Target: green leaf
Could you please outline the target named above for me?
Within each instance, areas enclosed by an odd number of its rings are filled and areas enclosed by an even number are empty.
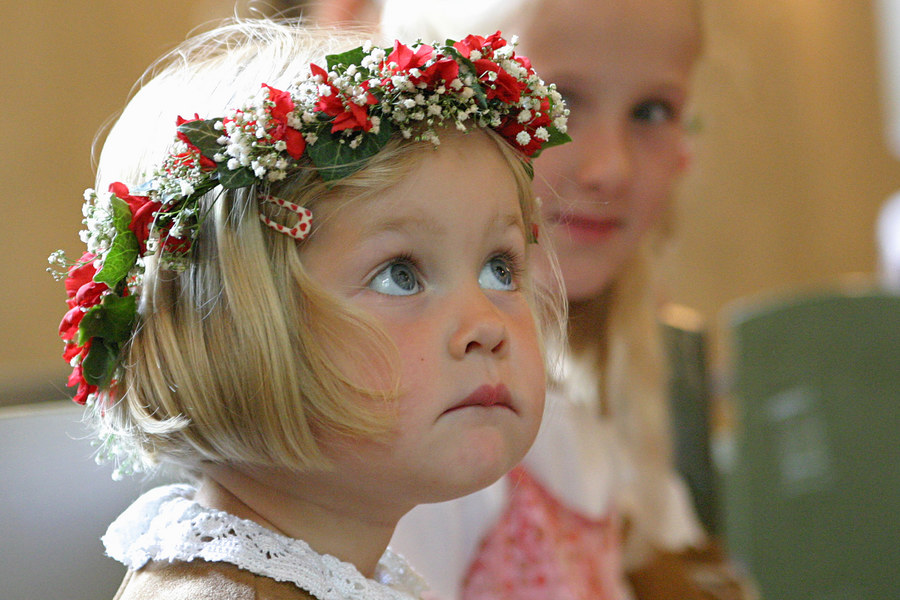
[[[387,120],[382,119],[378,134],[363,133],[363,140],[357,148],[351,148],[349,143],[340,143],[342,136],[338,134],[323,133],[314,144],[307,146],[307,152],[314,165],[319,169],[319,173],[325,181],[335,181],[351,175],[365,166],[367,160],[379,152],[391,138],[393,127]]]
[[[116,231],[120,233],[129,231],[129,226],[133,217],[131,210],[126,201],[113,194],[110,199],[111,204],[113,211],[113,220]]]
[[[225,163],[219,163],[217,167],[218,175],[218,181],[225,189],[237,189],[250,186],[257,182],[257,178],[249,167],[241,167],[235,170],[229,170]]]
[[[570,142],[572,141],[570,136],[566,133],[561,132],[553,126],[547,127],[549,138],[546,142],[543,142],[540,149],[532,155],[532,159],[537,158],[542,152],[548,148]]]
[[[326,58],[327,70],[330,71],[335,70],[335,66],[342,65],[345,67],[352,65],[360,66],[366,54],[361,46],[356,48],[339,54],[327,55]]]
[[[177,130],[185,135],[191,143],[199,149],[202,155],[212,160],[216,154],[220,152],[223,147],[216,142],[221,135],[214,126],[218,119],[209,119],[211,120],[194,121],[188,122],[178,126]]]
[[[88,384],[106,388],[113,375],[119,356],[119,344],[109,343],[103,339],[95,339],[88,354],[82,362],[82,374]]]
[[[94,275],[94,281],[107,284],[111,288],[115,288],[118,283],[125,279],[138,258],[139,248],[137,237],[127,228],[117,233],[103,262],[102,268]]]
[[[93,307],[86,312],[79,326],[77,342],[82,345],[90,338],[102,338],[112,343],[121,343],[127,341],[131,334],[136,316],[136,296],[130,296],[123,297],[113,294],[107,294],[101,303]]]

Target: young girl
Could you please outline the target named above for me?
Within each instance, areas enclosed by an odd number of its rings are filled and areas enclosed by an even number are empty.
[[[658,317],[660,293],[652,270],[668,226],[673,187],[688,163],[685,120],[692,70],[702,43],[698,3],[691,0],[540,0],[419,3],[401,0],[387,0],[382,21],[387,34],[447,37],[468,26],[500,27],[521,33],[527,50],[557,84],[572,111],[569,129],[573,142],[536,164],[535,184],[548,225],[547,237],[557,251],[570,303],[569,331],[572,349],[565,376],[549,388],[547,415],[534,447],[514,475],[471,497],[445,504],[419,507],[402,521],[391,545],[408,554],[445,598],[623,598],[636,591],[639,597],[702,598],[734,591],[718,560],[704,561],[704,535],[673,465],[667,408],[667,375]],[[704,578],[670,568],[686,557]]]
[[[88,251],[67,273],[69,310],[60,328],[79,401],[91,406],[107,450],[130,459],[125,468],[174,462],[197,476],[197,485],[170,485],[147,493],[112,524],[104,538],[107,552],[130,569],[116,598],[413,598],[425,587],[400,556],[385,551],[398,519],[417,504],[455,498],[490,484],[522,458],[538,429],[544,397],[541,339],[560,312],[550,290],[533,287],[527,267],[540,218],[529,186],[530,157],[567,137],[562,99],[498,33],[448,45],[396,44],[386,50],[329,32],[311,32],[292,24],[248,22],[225,26],[175,49],[134,97],[108,136],[99,164],[98,193],[89,189],[84,210]]]

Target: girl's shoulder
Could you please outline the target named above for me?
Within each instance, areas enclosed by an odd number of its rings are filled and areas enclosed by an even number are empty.
[[[281,582],[243,570],[231,564],[195,560],[190,562],[150,562],[139,570],[128,572],[114,600],[312,600],[313,596],[289,582]]]

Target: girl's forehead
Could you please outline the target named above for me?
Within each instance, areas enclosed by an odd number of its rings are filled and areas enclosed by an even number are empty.
[[[452,135],[436,149],[427,149],[401,181],[360,198],[342,202],[339,198],[325,206],[315,208],[316,218],[340,228],[349,227],[370,232],[417,231],[426,234],[439,235],[462,229],[506,228],[511,225],[523,229],[524,225],[519,190],[510,164],[493,141],[480,131],[463,135]]]
[[[692,61],[699,52],[701,41],[701,23],[695,0],[542,0],[528,15],[527,22],[519,24],[522,32],[522,47],[537,66],[545,70],[547,63],[565,61],[576,64],[578,69],[590,70],[634,52],[644,54],[661,53],[665,54],[682,53]]]

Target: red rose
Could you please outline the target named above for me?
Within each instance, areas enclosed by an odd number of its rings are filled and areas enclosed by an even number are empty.
[[[325,84],[329,86],[331,93],[326,96],[320,96],[315,106],[317,110],[335,118],[332,123],[331,133],[335,133],[347,129],[358,129],[364,131],[368,131],[374,126],[369,119],[367,109],[353,102],[344,102],[339,91],[334,85],[327,82],[327,71],[312,63],[310,67],[313,74],[322,77]],[[377,99],[369,92],[366,99],[366,105],[376,104]]]
[[[541,105],[539,110],[533,112],[533,116],[531,120],[523,124],[518,122],[515,116],[508,116],[497,130],[513,147],[518,148],[527,156],[532,156],[542,147],[543,142],[535,137],[536,130],[540,127],[548,127],[551,123],[550,114],[550,105],[549,98],[541,98]],[[531,139],[527,145],[523,146],[518,143],[516,136],[523,131],[528,133]]]
[[[269,90],[269,99],[276,105],[269,110],[271,115],[278,123],[287,124],[287,115],[293,111],[295,107],[294,103],[289,92],[276,89],[266,84],[261,85]]]
[[[525,56],[514,55],[513,59],[517,62],[523,67],[524,67],[529,75],[534,75],[534,70],[532,64],[529,58]]]
[[[66,344],[63,355],[64,360],[68,363],[71,363],[72,359],[73,359],[80,354],[84,354],[84,346],[80,346],[72,342]]]
[[[191,153],[196,155],[199,159],[202,170],[209,171],[216,169],[216,163],[211,159],[203,155],[200,151],[189,139],[183,132],[175,130],[178,139],[186,144],[191,151]],[[196,112],[193,119],[185,119],[180,116],[177,116],[176,121],[176,127],[182,125],[182,124],[202,120]]]
[[[433,53],[433,47],[428,45],[423,44],[414,52],[407,46],[395,39],[393,51],[385,60],[385,64],[396,63],[397,67],[396,72],[408,72],[410,69],[422,67],[431,57]]]
[[[132,218],[129,228],[137,238],[141,256],[146,255],[146,242],[150,234],[150,229],[154,221],[156,214],[162,207],[162,203],[153,201],[145,196],[132,196],[126,186],[120,182],[110,184],[109,191],[127,203],[132,214]]]
[[[496,98],[508,104],[512,104],[516,103],[520,100],[522,91],[524,91],[526,84],[516,79],[492,60],[484,59],[474,61],[480,81],[485,83],[485,92],[488,99],[492,99]],[[496,73],[496,77],[492,82],[489,77],[488,73]]]
[[[468,59],[472,51],[475,50],[481,52],[485,45],[485,40],[483,37],[475,35],[470,35],[453,45],[464,57]]]
[[[333,122],[331,131],[334,133],[346,129],[359,129],[363,131],[369,131],[373,125],[368,116],[368,111],[363,107],[350,101],[343,112],[336,116]]]
[[[95,255],[86,251],[79,261],[69,269],[67,277],[65,281],[65,288],[69,299],[74,298],[81,286],[91,281],[96,273],[96,268],[94,265]]]
[[[74,298],[74,302],[79,306],[85,308],[93,306],[99,303],[103,293],[110,288],[105,283],[99,282],[91,281],[80,287]]]
[[[288,125],[288,115],[296,108],[289,92],[276,89],[266,84],[261,85],[269,90],[269,99],[276,104],[270,109],[269,114],[274,122],[273,126],[267,129],[267,133],[275,140],[283,140],[286,144],[286,150],[290,156],[296,160],[300,158],[305,150],[306,143],[301,133]]]
[[[80,364],[74,368],[68,380],[67,385],[70,387],[78,385],[78,389],[73,400],[77,403],[81,405],[85,404],[89,395],[96,392],[98,388],[97,386],[88,384],[86,380],[84,379],[81,366]]]
[[[469,58],[472,51],[476,50],[484,55],[485,47],[489,47],[492,51],[507,46],[507,42],[502,36],[499,30],[486,38],[475,35],[470,35],[453,45],[465,58]]]
[[[69,342],[76,337],[80,323],[86,312],[79,306],[74,306],[67,311],[62,320],[59,327],[59,336],[65,341]]]
[[[414,85],[425,81],[429,86],[433,86],[442,80],[448,84],[458,77],[459,71],[459,66],[455,59],[446,57],[438,60],[424,70],[422,76],[413,80]]]
[[[499,49],[507,45],[507,41],[503,38],[501,33],[498,29],[494,34],[489,35],[484,41],[484,45],[490,46],[494,50]]]

